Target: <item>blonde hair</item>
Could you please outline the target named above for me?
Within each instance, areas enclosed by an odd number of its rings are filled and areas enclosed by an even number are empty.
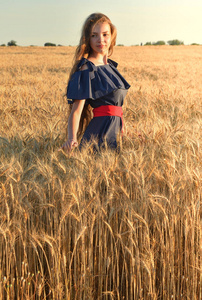
[[[101,13],[92,13],[86,20],[82,28],[81,36],[79,44],[76,49],[73,61],[73,66],[70,72],[69,79],[69,80],[76,70],[79,62],[83,57],[88,58],[90,54],[91,50],[90,43],[90,38],[92,30],[95,25],[99,23],[105,23],[105,22],[109,24],[111,31],[111,43],[109,49],[108,56],[111,56],[113,52],[113,47],[115,46],[116,42],[117,32],[116,28],[112,23],[110,19],[105,15]],[[89,123],[92,118],[92,109],[90,105],[85,105],[81,116],[80,121],[78,133],[78,138],[82,135]]]
[[[76,49],[73,62],[73,66],[71,71],[70,74],[70,78],[72,75],[76,70],[77,65],[80,60],[83,57],[87,59],[91,51],[90,44],[90,38],[92,29],[96,24],[105,22],[109,24],[111,31],[111,44],[110,44],[108,56],[111,56],[113,52],[113,47],[115,46],[117,33],[116,28],[112,23],[110,19],[105,15],[101,13],[93,13],[88,17],[84,23],[79,44]]]

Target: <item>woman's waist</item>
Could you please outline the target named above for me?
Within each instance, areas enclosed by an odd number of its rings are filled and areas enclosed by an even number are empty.
[[[117,116],[122,118],[123,114],[122,106],[108,105],[102,105],[93,109],[93,115],[94,117],[107,116]]]

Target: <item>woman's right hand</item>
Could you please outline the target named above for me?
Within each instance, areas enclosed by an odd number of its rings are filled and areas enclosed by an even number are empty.
[[[77,134],[82,111],[85,103],[85,100],[74,100],[72,107],[71,113],[70,113],[68,121],[68,138],[67,140],[62,146],[59,150],[62,150],[68,153],[70,153],[74,148],[78,146],[77,138]]]
[[[74,149],[72,148],[78,147],[78,143],[77,140],[71,139],[72,140],[67,140],[62,146],[59,150],[62,150],[68,153],[69,153]]]

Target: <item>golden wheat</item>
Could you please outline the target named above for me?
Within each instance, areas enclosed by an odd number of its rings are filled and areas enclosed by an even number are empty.
[[[82,299],[86,300],[109,299],[152,299],[202,299],[202,227],[200,183],[201,165],[200,134],[202,82],[202,46],[152,46],[150,47],[116,47],[112,59],[119,61],[119,70],[131,85],[124,104],[124,117],[125,131],[119,153],[108,150],[93,154],[90,144],[81,152],[76,149],[71,157],[58,150],[65,139],[68,111],[68,106],[64,96],[68,74],[75,48],[71,47],[44,48],[34,47],[0,47],[1,64],[0,73],[0,243],[1,250],[0,263],[0,299]]]

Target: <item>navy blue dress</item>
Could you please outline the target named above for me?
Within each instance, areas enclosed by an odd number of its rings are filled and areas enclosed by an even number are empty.
[[[107,105],[122,106],[127,92],[130,86],[117,69],[117,63],[108,58],[108,64],[104,65],[96,66],[90,61],[88,59],[82,58],[78,64],[76,72],[72,75],[67,88],[67,95],[68,103],[73,103],[74,100],[86,100],[85,104],[90,104],[92,108],[96,108],[100,106]],[[117,136],[122,127],[122,122],[121,117],[115,116],[102,116],[100,117],[94,117],[90,122],[85,132],[81,141],[81,146],[84,142],[89,141],[93,138],[98,138],[98,144],[99,148],[105,140],[110,148],[117,148]],[[82,66],[86,64],[87,69],[81,70]]]

